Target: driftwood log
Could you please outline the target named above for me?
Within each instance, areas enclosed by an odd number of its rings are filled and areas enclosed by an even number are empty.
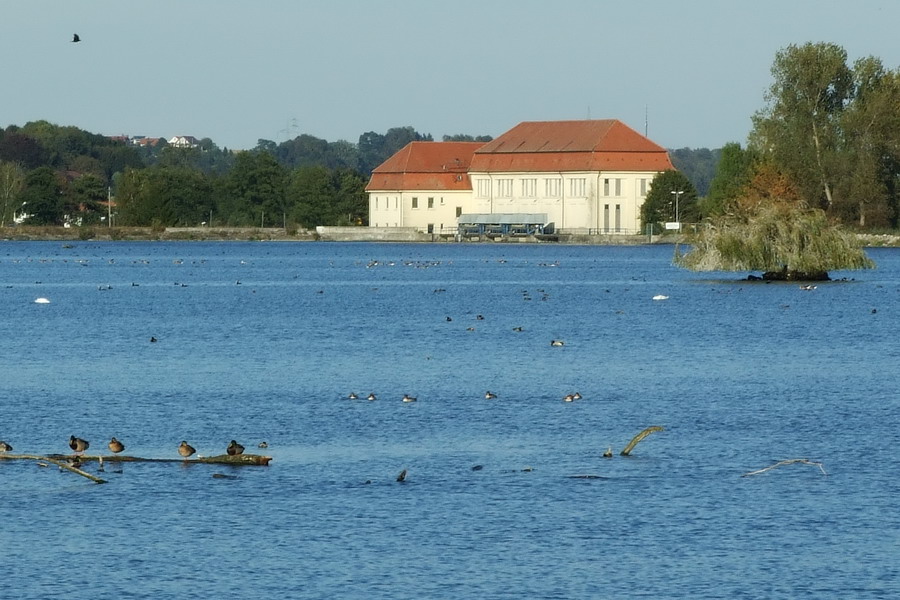
[[[67,470],[82,476],[96,483],[100,484],[107,483],[107,481],[86,472],[68,463],[67,459],[71,457],[64,456],[60,459],[59,455],[52,457],[38,455],[16,454],[1,453],[0,459],[13,460],[34,460],[40,463],[46,462],[58,466],[59,468]]]
[[[638,433],[626,446],[620,453],[621,456],[629,456],[631,452],[638,443],[652,433],[664,431],[664,428],[660,426],[651,426]]]
[[[237,466],[267,466],[273,457],[252,454],[228,455],[224,454],[215,456],[190,458],[148,458],[120,455],[78,455],[78,460],[82,462],[103,462],[113,463],[136,462],[179,463],[198,464],[221,464]],[[6,453],[0,453],[0,460],[45,460],[55,464],[64,463],[74,457],[63,454],[33,455]]]

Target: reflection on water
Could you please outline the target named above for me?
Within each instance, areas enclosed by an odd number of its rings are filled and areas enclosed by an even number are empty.
[[[898,470],[891,452],[896,435],[900,252],[873,249],[878,270],[834,275],[855,279],[805,291],[792,284],[751,284],[724,274],[692,274],[671,267],[671,248],[472,245],[200,243],[5,243],[0,246],[4,357],[0,436],[22,452],[66,452],[70,434],[90,440],[99,449],[114,435],[136,456],[176,459],[179,441],[188,440],[201,455],[222,454],[231,438],[275,458],[268,469],[165,463],[106,464],[106,486],[27,461],[0,462],[4,494],[0,506],[8,595],[19,598],[142,596],[189,597],[247,596],[372,598],[675,597],[888,597],[897,595]],[[739,475],[793,457],[823,462],[829,476],[809,466],[790,465],[747,479]],[[665,426],[625,458],[617,455],[635,433],[650,425]],[[577,390],[584,399],[563,402]]]

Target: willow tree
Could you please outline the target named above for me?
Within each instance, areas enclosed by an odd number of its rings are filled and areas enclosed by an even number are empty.
[[[789,179],[769,165],[761,165],[743,193],[731,203],[724,214],[710,218],[705,226],[686,241],[693,247],[685,254],[676,246],[675,264],[696,271],[762,271],[765,280],[816,281],[829,279],[828,271],[874,268],[874,264],[866,255],[857,238],[830,220],[822,209],[807,206],[800,197],[800,193]]]

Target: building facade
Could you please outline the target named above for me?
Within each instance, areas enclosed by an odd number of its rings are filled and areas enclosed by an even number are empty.
[[[489,143],[433,142],[412,142],[374,170],[367,188],[369,195],[369,224],[373,227],[410,227],[426,233],[455,233],[461,222],[489,222],[492,215],[503,215],[506,221],[516,221],[515,215],[542,216],[547,230],[565,233],[635,234],[640,230],[640,210],[653,178],[662,171],[674,169],[666,150],[617,120],[586,120],[577,121],[523,122]]]

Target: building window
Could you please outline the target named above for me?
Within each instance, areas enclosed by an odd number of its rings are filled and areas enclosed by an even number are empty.
[[[623,195],[621,193],[621,184],[622,180],[620,178],[616,178],[615,181],[615,196],[619,197],[619,196]]]
[[[502,179],[497,179],[497,196],[505,198],[512,198],[513,183],[513,179],[509,178]]]
[[[570,187],[569,194],[572,197],[585,197],[586,182],[585,178],[573,178],[569,180]]]
[[[416,197],[412,197],[411,204],[411,208],[413,209],[417,209],[418,207],[418,198]]]
[[[433,197],[429,197],[427,201],[427,208],[429,209],[433,209],[434,207],[434,199]]]
[[[646,178],[642,178],[641,180],[640,178],[640,196],[644,198],[647,194],[647,180]]]
[[[457,206],[455,209],[455,215],[457,218],[461,216],[462,212],[462,207]]]
[[[603,195],[607,197],[610,195],[610,179],[605,177],[604,182]]]
[[[617,204],[615,206],[615,229],[618,233],[621,229],[621,205]]]
[[[479,179],[477,187],[478,197],[482,198],[486,198],[490,196],[490,179]]]
[[[545,180],[545,197],[559,197],[560,195],[562,180],[561,178],[553,178]]]
[[[374,209],[377,210],[378,210],[378,198],[376,195],[374,198]]]
[[[604,231],[608,233],[610,226],[610,208],[609,204],[605,204],[604,206],[603,221],[604,225],[603,226]]]
[[[533,178],[528,178],[526,179],[522,179],[521,183],[522,185],[522,196],[530,198],[536,197],[537,179]]]

